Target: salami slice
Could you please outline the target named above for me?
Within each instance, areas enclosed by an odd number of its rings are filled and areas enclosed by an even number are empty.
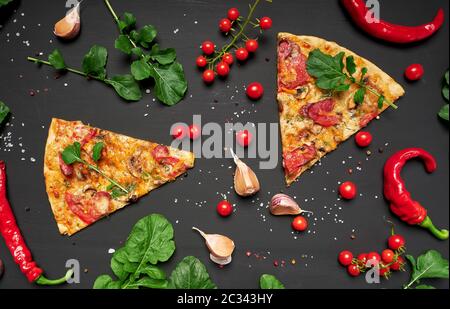
[[[279,89],[283,88],[291,90],[303,85],[307,83],[310,78],[306,68],[306,58],[301,52],[300,47],[296,44],[287,40],[284,40],[279,43],[278,52],[278,83]]]
[[[305,165],[309,162],[315,157],[317,152],[314,146],[306,144],[292,151],[284,153],[283,158],[284,158],[283,163],[285,170],[287,175],[294,175]]]

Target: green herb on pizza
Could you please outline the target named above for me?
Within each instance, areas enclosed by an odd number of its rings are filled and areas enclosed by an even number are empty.
[[[429,250],[415,259],[412,255],[405,255],[411,265],[412,270],[410,282],[404,286],[404,289],[409,289],[413,287],[416,289],[433,289],[434,287],[427,285],[422,284],[418,285],[422,279],[439,279],[437,278],[448,279],[449,277],[449,265],[448,260],[442,257],[440,253],[434,250]]]
[[[378,97],[378,106],[381,110],[385,102],[394,108],[398,108],[394,103],[389,101],[381,94],[376,90],[368,85],[365,78],[365,77],[369,70],[365,67],[361,69],[361,77],[358,79],[354,76],[357,71],[353,55],[346,57],[344,66],[344,61],[345,53],[341,52],[334,56],[328,55],[318,49],[314,49],[309,55],[307,62],[307,70],[310,75],[316,78],[316,86],[323,90],[327,91],[331,94],[334,92],[344,92],[349,90],[351,85],[355,84],[359,87],[354,96],[354,100],[356,104],[362,104],[364,100],[366,93],[370,92]],[[347,72],[343,71],[345,67]]]
[[[448,69],[444,76],[443,86],[442,90],[442,94],[446,101],[448,102],[449,100],[449,72]],[[447,121],[449,121],[449,105],[448,103],[442,107],[439,113],[439,116],[443,119]]]

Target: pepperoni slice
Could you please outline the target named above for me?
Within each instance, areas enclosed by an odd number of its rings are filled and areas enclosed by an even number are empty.
[[[307,116],[312,119],[315,123],[320,125],[324,127],[329,127],[333,126],[337,124],[341,121],[341,117],[337,115],[330,114],[334,108],[336,102],[332,99],[326,99],[316,103],[312,103],[305,106],[301,111],[303,115]]]
[[[108,192],[96,192],[93,197],[89,197],[76,195],[66,192],[65,196],[65,200],[70,210],[79,218],[84,222],[88,224],[91,224],[107,214],[108,214],[111,197]]]
[[[314,146],[306,144],[290,152],[283,153],[283,164],[287,175],[291,175],[295,174],[305,165],[309,162],[315,157],[317,152]]]
[[[295,43],[291,42],[287,40],[284,40],[279,43],[278,52],[278,61],[279,65],[278,70],[278,84],[279,88],[283,88],[291,90],[303,85],[307,83],[310,78],[309,74],[307,73],[306,62],[306,57],[302,54],[299,46]]]
[[[152,154],[152,155],[156,161],[160,164],[167,165],[174,165],[179,162],[179,159],[170,156],[170,152],[167,146],[159,145],[153,149]]]
[[[359,122],[359,126],[362,128],[366,127],[372,120],[378,116],[378,114],[377,112],[374,112],[367,114],[361,117],[360,121]]]
[[[59,153],[59,164],[61,172],[67,177],[69,177],[73,175],[74,170],[73,166],[69,165],[66,164],[63,159],[61,153]]]

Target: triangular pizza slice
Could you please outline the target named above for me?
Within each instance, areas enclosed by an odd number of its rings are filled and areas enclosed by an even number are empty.
[[[388,75],[371,62],[336,44],[316,37],[308,36],[298,36],[286,33],[278,33],[278,99],[283,153],[283,163],[287,185],[291,185],[300,175],[312,166],[325,155],[336,149],[338,145],[356,133],[385,110],[404,94],[404,89]],[[340,71],[355,80],[342,78]],[[321,67],[325,68],[322,72]]]
[[[150,142],[133,138],[86,125],[79,121],[67,121],[59,119],[52,119],[45,151],[44,172],[48,196],[60,233],[71,235],[86,227],[100,219],[135,201],[152,190],[168,182],[172,181],[194,165],[194,153],[187,152]]]

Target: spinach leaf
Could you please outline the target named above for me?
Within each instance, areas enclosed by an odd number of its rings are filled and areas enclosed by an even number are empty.
[[[0,7],[4,6],[9,3],[13,1],[14,0],[0,0]]]
[[[92,159],[96,162],[97,162],[101,159],[102,153],[103,147],[104,149],[104,144],[103,142],[99,142],[95,144],[93,148]]]
[[[120,289],[122,283],[119,281],[115,281],[108,275],[101,275],[95,280],[93,288],[96,289]]]
[[[150,66],[151,68],[151,75],[155,80],[155,91],[157,98],[165,104],[170,106],[174,105],[180,101],[184,96],[187,90],[187,82],[184,76],[183,68],[181,64],[177,62],[175,62],[169,65],[160,65],[156,63]]]
[[[65,62],[61,53],[58,49],[56,49],[48,56],[48,60],[53,67],[57,70],[63,70],[67,68]]]
[[[207,271],[204,265],[196,258],[192,256],[189,256],[184,258],[181,262],[179,262],[175,269],[172,273],[169,279],[169,283],[168,287],[172,289],[216,289],[217,287],[211,280]]]
[[[448,260],[444,259],[439,252],[434,250],[430,250],[419,256],[416,260],[413,256],[409,255],[406,256],[411,265],[412,270],[411,279],[405,288],[411,287],[415,283],[419,283],[420,279],[435,278],[440,278],[449,279],[449,267]]]
[[[160,49],[158,44],[154,44],[151,49],[150,58],[155,61],[163,65],[169,64],[174,62],[176,58],[176,53],[175,49],[171,48],[166,49],[162,50]]]
[[[439,113],[439,116],[443,119],[449,121],[449,104],[445,105],[441,108],[441,109]]]
[[[116,39],[115,44],[115,48],[122,51],[123,52],[128,55],[130,55],[132,51],[133,47],[130,41],[126,35],[122,34]]]
[[[106,76],[106,70],[105,68],[107,60],[107,52],[106,48],[102,47],[103,46],[94,45],[84,57],[82,64],[83,71],[90,76],[97,77],[103,80]]]
[[[118,75],[104,81],[113,87],[119,96],[126,100],[131,101],[137,101],[142,98],[142,94],[139,85],[133,77],[134,76],[128,75]]]
[[[79,142],[75,142],[64,149],[62,153],[62,158],[63,160],[66,164],[70,165],[76,162],[82,162],[81,155],[81,145]]]
[[[435,289],[435,287],[428,285],[419,285],[414,288],[416,289]]]
[[[10,109],[4,102],[0,101],[0,125],[2,124],[10,112]]]
[[[263,274],[260,279],[260,288],[263,289],[285,289],[284,285],[278,280],[275,276],[267,274]]]

